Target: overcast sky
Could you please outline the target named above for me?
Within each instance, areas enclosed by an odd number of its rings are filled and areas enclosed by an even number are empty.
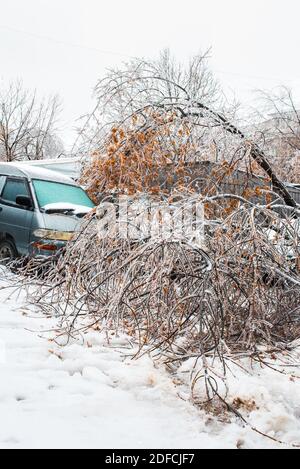
[[[199,51],[212,47],[211,66],[227,91],[234,93],[240,101],[248,104],[251,100],[251,91],[258,88],[271,89],[283,83],[292,88],[300,101],[299,21],[300,15],[300,0],[153,0],[149,1],[135,0],[0,0],[0,76],[2,85],[10,79],[22,78],[27,87],[36,88],[42,93],[58,93],[64,100],[63,118],[65,138],[70,145],[74,136],[72,130],[76,118],[91,108],[91,91],[98,78],[104,75],[106,68],[120,64],[130,56],[156,57],[163,48],[169,47],[174,55],[183,61]]]

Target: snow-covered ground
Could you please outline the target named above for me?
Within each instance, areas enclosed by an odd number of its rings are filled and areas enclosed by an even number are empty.
[[[11,295],[12,290],[2,289],[0,296],[0,448],[224,448],[236,448],[283,447],[259,435],[240,423],[235,417],[229,416],[216,418],[195,407],[184,398],[188,396],[184,386],[178,384],[162,367],[156,368],[147,356],[135,362],[128,357],[130,349],[126,338],[113,338],[109,347],[102,335],[96,331],[87,335],[85,345],[74,343],[62,348],[50,341],[55,320],[40,316],[24,307],[24,296]],[[242,408],[241,412],[260,430],[289,443],[300,443],[300,381],[266,370],[254,369],[250,375],[237,368],[236,375],[230,378],[230,399],[236,398],[250,402],[248,410]],[[0,273],[0,286],[7,285],[5,272]],[[181,369],[183,377],[187,369]]]

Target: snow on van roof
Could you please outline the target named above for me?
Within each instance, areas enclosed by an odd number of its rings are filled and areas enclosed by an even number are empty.
[[[75,180],[78,180],[80,177],[82,166],[82,162],[81,158],[77,157],[70,158],[66,158],[34,160],[35,161],[22,161],[17,164],[25,165],[36,166],[58,172]]]
[[[30,179],[40,179],[54,182],[58,182],[67,184],[72,185],[77,185],[72,178],[61,174],[61,173],[53,170],[47,169],[41,167],[28,164],[18,163],[7,163],[3,162],[5,163],[0,163],[0,175],[26,177]]]

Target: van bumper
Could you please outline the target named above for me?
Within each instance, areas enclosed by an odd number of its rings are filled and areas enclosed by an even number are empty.
[[[29,247],[29,253],[30,257],[48,257],[56,255],[60,253],[66,245],[66,242],[62,241],[48,240],[39,240],[31,243]]]

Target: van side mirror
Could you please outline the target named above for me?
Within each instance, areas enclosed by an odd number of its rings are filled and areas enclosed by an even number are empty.
[[[27,209],[31,209],[33,206],[31,198],[28,196],[17,196],[16,199],[16,204],[21,206]]]

